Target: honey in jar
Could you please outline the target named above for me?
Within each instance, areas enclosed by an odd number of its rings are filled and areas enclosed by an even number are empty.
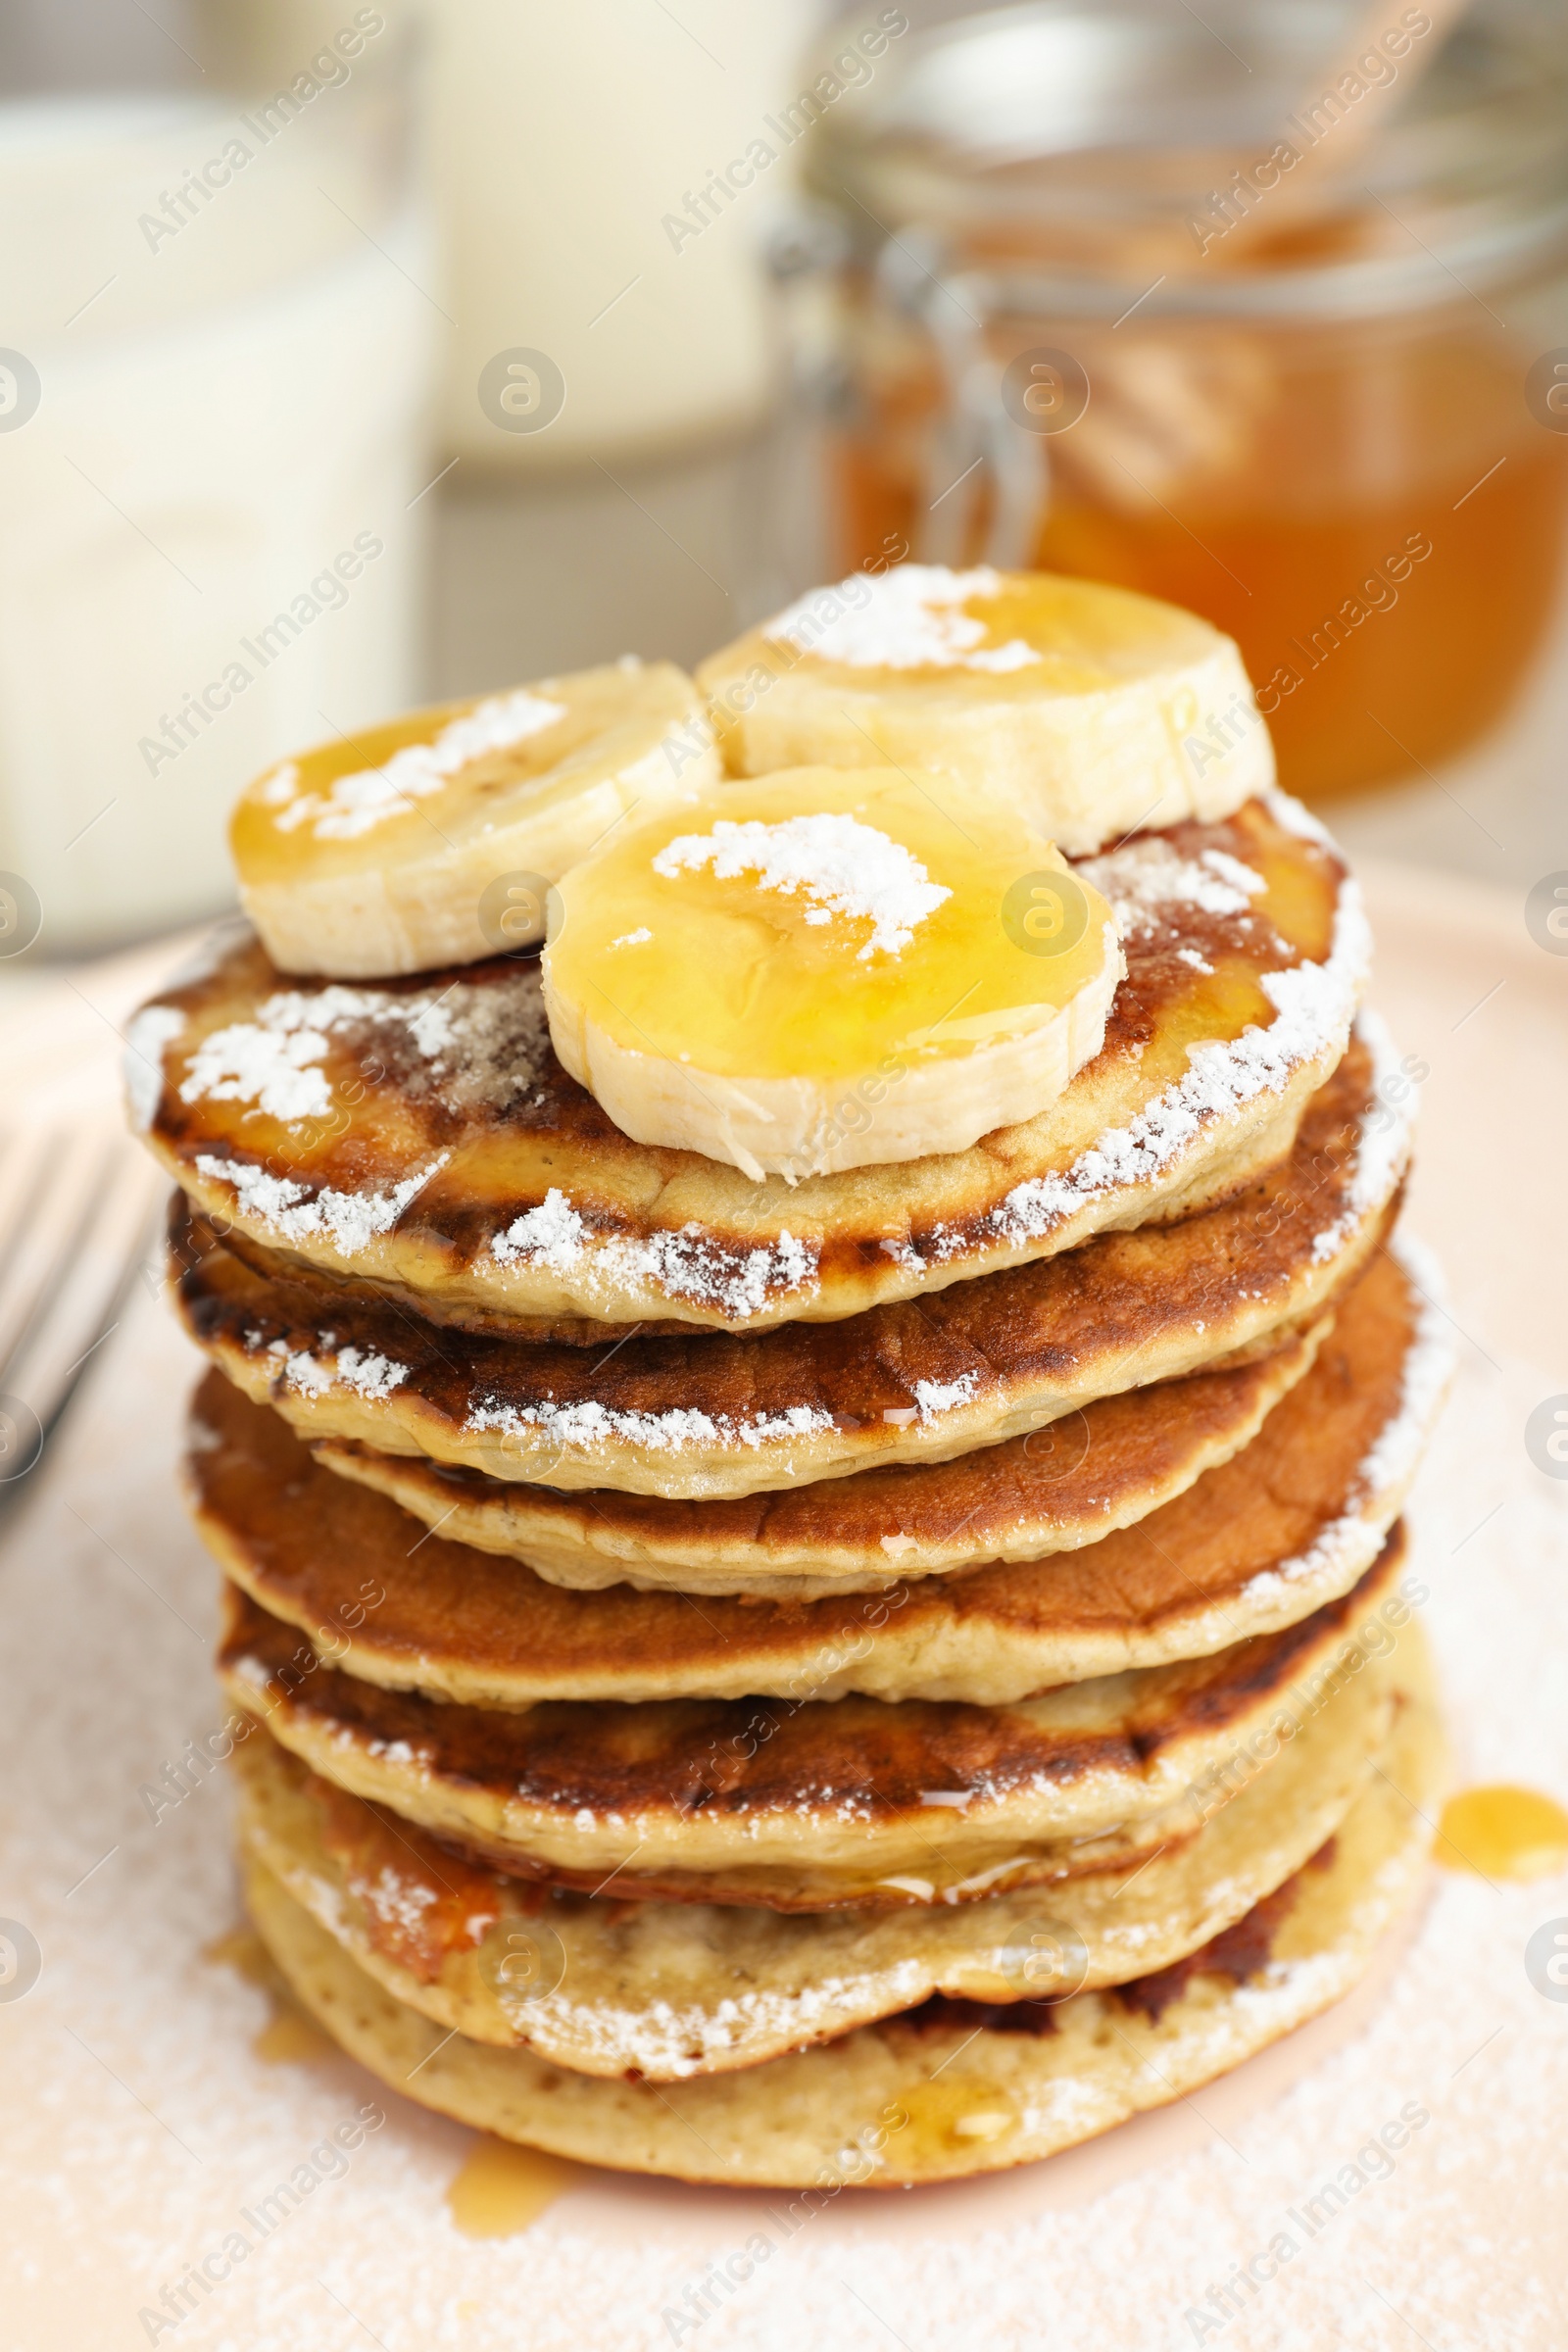
[[[1259,150],[1300,98],[1341,10],[1232,10],[1224,46],[1191,16],[1140,0],[1100,7],[1019,5],[911,34],[886,58],[884,74],[819,124],[810,182],[843,223],[839,315],[843,368],[831,437],[832,508],[846,567],[903,547],[926,561],[1023,563],[1123,584],[1196,610],[1237,638],[1274,734],[1284,783],[1313,799],[1440,764],[1503,719],[1529,678],[1552,615],[1568,515],[1568,27],[1533,12],[1479,0],[1392,119],[1301,206],[1259,215],[1234,246],[1204,175]]]

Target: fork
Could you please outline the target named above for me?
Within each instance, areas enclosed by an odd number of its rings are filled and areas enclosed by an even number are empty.
[[[167,1180],[139,1147],[105,1123],[26,1127],[0,1132],[0,1504],[11,1498],[60,1424],[97,1352],[116,1329]]]

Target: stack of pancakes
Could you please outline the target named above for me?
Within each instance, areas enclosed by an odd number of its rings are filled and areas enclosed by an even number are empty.
[[[1102,1050],[1045,1113],[956,1153],[786,1183],[625,1137],[554,1058],[531,956],[355,986],[281,975],[243,932],[141,1013],[131,1039],[132,1112],[178,1187],[170,1232],[179,1312],[212,1365],[194,1397],[187,1475],[196,1520],[226,1580],[220,1672],[232,1704],[244,1876],[254,1920],[291,1987],[340,2043],[391,2085],[452,2116],[572,2158],[695,2180],[792,2185],[928,2181],[1039,2158],[1204,2082],[1331,2002],[1352,1983],[1422,1872],[1440,1746],[1398,1514],[1446,1375],[1429,1279],[1391,1239],[1407,1159],[1406,1082],[1356,1011],[1367,961],[1353,881],[1314,821],[1273,794],[1076,861],[1115,908],[1127,964]],[[286,1084],[307,1038],[332,1111],[301,1118]]]

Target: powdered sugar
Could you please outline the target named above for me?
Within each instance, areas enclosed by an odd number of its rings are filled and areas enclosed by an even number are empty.
[[[403,1019],[414,1042],[429,1054],[422,1076],[407,1082],[416,1093],[421,1083],[444,1103],[459,1112],[480,1111],[501,1114],[539,1084],[550,1063],[551,1052],[537,965],[528,964],[500,980],[481,985],[467,982],[449,984],[435,1000],[394,1001],[385,1017]]]
[[[1221,916],[1246,912],[1251,900],[1267,888],[1262,874],[1222,850],[1205,848],[1194,858],[1183,858],[1163,835],[1150,833],[1106,854],[1080,862],[1073,869],[1102,893],[1111,906],[1120,935],[1127,939],[1146,935],[1159,929],[1159,910],[1176,903]]]
[[[961,608],[969,601],[998,595],[1003,582],[990,566],[955,571],[944,567],[906,564],[877,575],[858,574],[840,585],[841,606],[832,617],[822,620],[819,590],[802,598],[765,625],[766,637],[790,643],[824,660],[857,667],[959,667],[1005,673],[1039,662],[1040,653],[1016,637],[998,648],[985,648],[986,623]]]
[[[1322,963],[1308,962],[1262,975],[1260,985],[1277,1011],[1269,1027],[1249,1026],[1238,1039],[1193,1048],[1187,1072],[1124,1128],[1105,1130],[1087,1152],[1062,1173],[1027,1180],[1009,1193],[984,1222],[981,1237],[1016,1246],[1039,1240],[1105,1192],[1154,1183],[1199,1142],[1208,1124],[1234,1115],[1262,1095],[1283,1092],[1302,1065],[1319,1059],[1347,1042],[1370,962],[1371,941],[1358,887],[1348,876],[1341,884],[1329,956]],[[938,1229],[931,1250],[938,1261],[973,1242]],[[1274,795],[1276,820],[1301,832],[1295,804]],[[1227,877],[1210,875],[1211,887],[1232,890]]]
[[[459,1033],[458,1017],[444,995],[433,1002],[417,1001],[404,1015],[411,1036],[417,1050],[428,1060],[434,1062],[452,1046]]]
[[[522,1262],[564,1272],[576,1264],[583,1254],[584,1222],[559,1188],[551,1188],[540,1204],[516,1218],[512,1225],[492,1239],[491,1252],[502,1265]]]
[[[384,1863],[373,1873],[356,1869],[350,1864],[344,1872],[349,1888],[382,1926],[389,1927],[407,1938],[418,1936],[427,1915],[440,1901],[439,1889]]]
[[[337,777],[323,793],[300,792],[298,766],[286,762],[260,789],[258,798],[278,812],[273,822],[285,834],[307,825],[317,840],[355,840],[416,801],[438,792],[466,766],[492,752],[508,749],[551,726],[566,715],[566,707],[523,690],[485,701],[442,729],[429,743],[406,745],[380,765]]]
[[[542,1202],[517,1217],[490,1243],[491,1254],[503,1265],[542,1266],[557,1274],[573,1276],[573,1289],[591,1298],[650,1285],[666,1295],[719,1306],[725,1313],[743,1317],[763,1311],[771,1297],[814,1289],[818,1279],[818,1250],[784,1229],[768,1243],[742,1250],[729,1249],[695,1221],[678,1230],[662,1229],[642,1238],[596,1234],[564,1192],[552,1187]]]
[[[697,2001],[682,2007],[658,1997],[634,2009],[599,1996],[590,2003],[563,1992],[528,2004],[536,2041],[564,2027],[575,2044],[608,2069],[653,2073],[657,2079],[679,2080],[696,2075],[729,2053],[763,2039],[810,2041],[825,2026],[831,2030],[861,1989],[856,1978],[828,1978],[775,1992],[749,1986],[737,1973],[735,1994],[706,2007]],[[926,1991],[930,1974],[918,1961],[895,1963],[877,1981],[888,1984],[887,1998],[913,2004]]]
[[[267,1020],[232,1024],[210,1034],[199,1045],[177,1093],[185,1104],[203,1100],[255,1104],[264,1114],[290,1125],[326,1115],[331,1105],[331,1090],[319,1065],[330,1048],[325,1032],[295,1023]]]
[[[152,1004],[136,1013],[126,1029],[122,1063],[122,1075],[130,1119],[136,1134],[146,1134],[156,1116],[163,1091],[163,1052],[184,1028],[184,1016],[173,1007]]]
[[[298,1180],[282,1177],[262,1166],[208,1154],[197,1154],[196,1169],[207,1178],[232,1186],[240,1212],[294,1243],[329,1238],[345,1257],[365,1251],[373,1240],[390,1231],[414,1198],[447,1160],[444,1152],[404,1182],[377,1192],[348,1193],[325,1187],[314,1195]]]
[[[178,1096],[187,1104],[206,1100],[253,1104],[269,1116],[290,1125],[325,1116],[331,1107],[331,1089],[320,1065],[330,1050],[332,1030],[376,1016],[396,1002],[373,993],[332,985],[319,991],[280,991],[264,1002],[255,1019],[227,1024],[200,1041],[191,1056]]]
[[[409,1368],[378,1351],[363,1351],[350,1347],[339,1349],[328,1359],[306,1350],[291,1350],[282,1339],[272,1341],[262,1352],[276,1361],[281,1379],[298,1393],[314,1399],[330,1393],[334,1388],[345,1389],[367,1400],[383,1401],[409,1377]]]
[[[1400,1236],[1390,1249],[1422,1300],[1401,1372],[1397,1404],[1356,1469],[1346,1510],[1322,1530],[1308,1549],[1250,1580],[1238,1600],[1264,1606],[1279,1600],[1288,1589],[1304,1584],[1331,1588],[1361,1572],[1370,1547],[1397,1510],[1415,1474],[1453,1376],[1457,1354],[1452,1323],[1446,1306],[1442,1274],[1433,1255],[1414,1240]]]
[[[385,1399],[408,1376],[408,1367],[394,1361],[378,1351],[359,1351],[349,1347],[337,1351],[333,1361],[334,1376],[338,1384],[348,1388],[362,1397],[376,1400]]]
[[[952,896],[950,889],[932,882],[925,866],[903,845],[847,813],[816,812],[777,822],[718,820],[708,835],[678,835],[654,857],[654,870],[669,880],[681,871],[709,866],[719,881],[755,874],[758,888],[808,900],[804,920],[810,926],[827,926],[834,915],[873,925],[869,939],[858,949],[858,960],[866,961],[876,951],[896,956],[911,943],[915,928]]]
[[[1368,1212],[1390,1198],[1408,1161],[1415,1097],[1407,1088],[1401,1100],[1396,1049],[1380,1015],[1367,1010],[1361,1016],[1357,1027],[1372,1055],[1372,1102],[1363,1115],[1344,1209],[1332,1224],[1315,1234],[1312,1251],[1314,1263],[1323,1263],[1335,1256]]]
[[[295,801],[299,786],[300,772],[297,761],[291,759],[284,761],[269,776],[262,780],[256,789],[256,798],[269,808],[288,808]]]
[[[977,1393],[978,1375],[969,1370],[951,1383],[939,1383],[926,1380],[916,1381],[913,1389],[922,1424],[970,1403]]]
[[[536,968],[528,965],[514,977],[482,985],[464,981],[409,992],[336,985],[273,992],[249,1019],[226,1024],[197,1043],[178,1092],[182,1102],[224,1101],[250,1104],[291,1126],[327,1116],[333,1106],[332,1085],[322,1065],[334,1045],[381,1032],[383,1052],[412,1049],[417,1062],[400,1081],[415,1100],[433,1092],[456,1109],[498,1108],[536,1081],[548,1059],[548,1038]],[[158,1014],[163,1025],[144,1033],[167,1046],[184,1024],[172,1008],[153,1006],[137,1020]]]
[[[753,1451],[812,1437],[834,1427],[831,1413],[805,1405],[754,1416],[710,1415],[693,1407],[656,1413],[608,1407],[593,1399],[561,1405],[548,1398],[522,1407],[480,1399],[470,1408],[465,1425],[475,1434],[494,1432],[514,1439],[537,1438],[566,1453],[587,1454],[631,1445],[659,1454],[679,1453],[687,1449],[739,1446]]]
[[[815,1245],[802,1241],[783,1228],[772,1242],[736,1253],[714,1243],[698,1224],[689,1224],[679,1231],[660,1231],[639,1242],[616,1239],[606,1244],[597,1261],[600,1274],[618,1283],[652,1282],[668,1295],[720,1303],[729,1314],[746,1315],[760,1312],[772,1296],[812,1290],[817,1286],[818,1253]]]

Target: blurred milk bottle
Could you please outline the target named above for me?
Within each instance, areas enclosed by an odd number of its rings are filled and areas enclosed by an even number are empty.
[[[825,7],[815,0],[421,0],[431,106],[432,174],[452,332],[443,417],[445,461],[457,461],[441,492],[435,657],[441,692],[471,691],[509,674],[601,660],[624,647],[690,660],[736,631],[774,585],[760,579],[763,424],[779,403],[780,376],[761,255],[794,177],[805,47]]]
[[[445,417],[449,453],[512,466],[648,453],[753,423],[767,401],[770,354],[757,252],[774,168],[754,151],[742,182],[702,206],[699,192],[760,137],[793,73],[811,12],[772,0],[692,0],[672,14],[645,0],[576,0],[569,10],[515,0],[428,0],[434,164],[453,333]],[[538,431],[540,410],[503,410],[481,385],[498,352],[535,342],[559,370],[564,398],[557,420]]]
[[[388,11],[344,0],[327,12],[276,8],[265,75],[227,86],[225,41],[247,15],[229,4],[183,20],[200,94],[45,95],[0,107],[0,867],[20,876],[41,909],[40,952],[83,952],[204,914],[231,898],[223,821],[238,786],[279,753],[403,706],[416,694],[420,604],[429,404],[443,324],[412,178],[406,60]]]

